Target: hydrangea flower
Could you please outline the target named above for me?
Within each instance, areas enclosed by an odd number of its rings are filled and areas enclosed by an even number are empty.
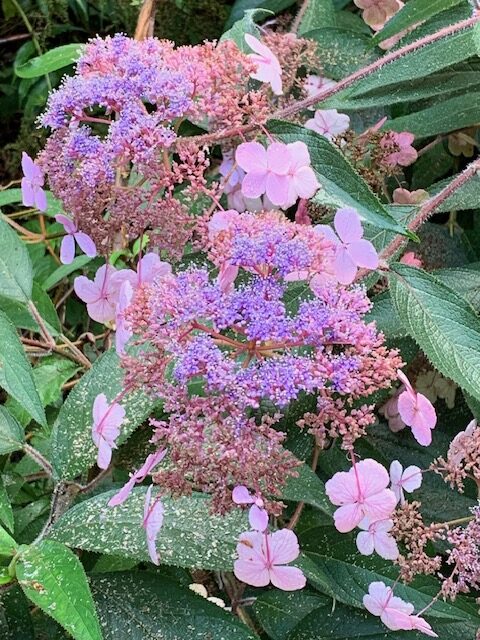
[[[113,496],[108,503],[108,506],[113,507],[122,504],[128,497],[136,484],[142,482],[164,458],[167,452],[165,449],[161,449],[153,453],[148,455],[144,463],[135,473],[131,474],[130,478],[124,486],[120,490],[120,491]]]
[[[262,532],[266,530],[268,525],[268,514],[264,508],[264,502],[262,498],[251,494],[245,486],[239,485],[234,488],[232,494],[232,498],[235,503],[241,505],[251,504],[249,512],[249,523],[253,530]]]
[[[350,123],[350,118],[345,114],[340,113],[335,109],[329,109],[327,110],[319,110],[315,111],[314,117],[306,121],[305,127],[322,135],[329,140],[333,140],[333,138],[344,133],[349,129]]]
[[[277,58],[270,49],[251,34],[245,34],[245,40],[247,44],[255,53],[248,55],[249,59],[255,63],[256,67],[256,71],[249,76],[261,82],[266,82],[270,84],[273,92],[277,95],[283,94],[282,85],[282,70]]]
[[[118,437],[120,433],[120,427],[125,417],[125,410],[119,403],[115,402],[109,405],[105,394],[102,393],[96,396],[93,406],[93,415],[92,438],[98,449],[97,464],[100,469],[107,469],[110,463],[112,455],[112,449],[116,447],[115,441]]]
[[[397,505],[394,493],[388,487],[390,481],[388,472],[381,464],[371,458],[356,463],[348,472],[337,472],[325,485],[326,492],[331,502],[339,507],[334,514],[334,520],[336,529],[343,533],[351,531],[366,517],[373,521],[388,519]]]
[[[335,233],[328,225],[318,225],[314,228],[322,232],[326,238],[336,245],[335,266],[335,274],[340,284],[349,284],[353,282],[359,268],[374,269],[378,268],[378,255],[372,243],[363,238],[363,229],[356,209],[348,208],[337,210],[334,220]]]
[[[418,153],[412,145],[415,136],[409,132],[399,132],[389,131],[380,141],[380,147],[384,150],[385,154],[384,162],[390,167],[397,167],[395,166],[407,167],[416,161],[418,157]]]
[[[259,142],[242,143],[237,149],[235,156],[237,164],[247,173],[242,182],[242,194],[248,198],[260,198],[264,193],[273,204],[282,208],[288,208],[299,198],[311,198],[320,186],[310,165],[310,158],[307,146],[302,142],[287,144],[276,142],[271,143],[266,150]]]
[[[75,292],[80,299],[87,304],[87,310],[90,317],[94,320],[101,323],[106,323],[112,321],[115,317],[119,291],[119,284],[115,281],[113,277],[117,272],[111,265],[102,265],[97,271],[93,281],[89,280],[86,276],[78,276],[74,281],[74,288]]]
[[[422,394],[415,391],[410,383],[408,379],[402,371],[398,371],[398,377],[405,386],[405,390],[398,396],[398,408],[401,419],[406,425],[411,427],[412,433],[419,444],[426,446],[430,445],[432,441],[432,431],[436,425],[437,419],[435,409],[430,401]]]
[[[398,557],[399,553],[398,547],[396,541],[390,533],[394,523],[391,519],[380,520],[372,522],[367,518],[359,522],[359,528],[363,530],[357,534],[356,541],[357,547],[360,553],[364,555],[372,555],[374,551],[381,557],[388,560],[394,560]]]
[[[363,603],[365,607],[372,615],[379,616],[386,627],[394,631],[401,630],[416,630],[432,637],[438,637],[426,620],[413,614],[414,610],[414,606],[398,597],[393,595],[393,590],[382,582],[372,582],[369,586],[369,592],[363,598]]]
[[[47,210],[47,201],[45,192],[42,188],[44,184],[44,175],[40,168],[27,153],[22,152],[22,159],[21,163],[24,176],[21,181],[22,201],[25,206],[34,207],[43,212]]]
[[[62,239],[60,251],[60,259],[63,264],[68,264],[72,263],[75,256],[75,241],[80,248],[87,256],[92,258],[97,255],[95,244],[89,235],[83,232],[80,232],[75,222],[66,216],[61,214],[57,214],[54,219],[59,223],[62,224],[67,235]]]
[[[354,0],[355,5],[363,10],[362,17],[365,22],[375,30],[377,31],[383,28],[384,25],[404,4],[398,0]]]
[[[143,527],[146,531],[147,545],[148,550],[151,561],[156,565],[159,565],[160,561],[158,553],[156,549],[156,540],[160,530],[163,525],[164,513],[164,509],[162,501],[157,497],[152,500],[152,495],[153,485],[150,485],[146,493],[144,506]]]
[[[477,427],[477,422],[474,418],[467,426],[465,430],[458,433],[453,439],[450,444],[447,457],[448,461],[454,465],[460,465],[463,461],[467,454],[467,451],[464,443],[469,440],[474,433]]]
[[[398,460],[393,460],[390,466],[390,471],[391,489],[394,493],[398,502],[403,505],[405,501],[404,491],[410,493],[419,488],[422,483],[422,473],[420,468],[414,465],[410,465],[405,470]]]
[[[234,564],[234,572],[236,577],[247,584],[258,587],[266,586],[271,583],[278,588],[287,591],[302,589],[306,585],[306,580],[301,570],[295,567],[282,566],[295,560],[300,552],[297,537],[294,532],[288,529],[282,529],[271,533],[261,533],[257,531],[246,532],[241,535],[237,548],[238,558]]]

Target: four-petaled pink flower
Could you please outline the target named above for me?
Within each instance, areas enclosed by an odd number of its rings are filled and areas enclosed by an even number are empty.
[[[163,504],[159,498],[154,498],[152,503],[152,493],[153,485],[150,485],[146,493],[144,506],[143,527],[146,531],[147,545],[150,558],[152,562],[157,565],[159,564],[159,556],[156,547],[156,539],[163,524],[164,514],[164,509]]]
[[[451,442],[448,450],[447,457],[449,462],[455,465],[460,465],[463,461],[467,454],[467,448],[470,439],[474,434],[474,433],[477,428],[477,420],[473,419],[468,425],[465,430],[458,433]]]
[[[112,282],[117,288],[118,293],[121,286],[125,281],[129,281],[134,291],[139,286],[146,283],[150,284],[158,277],[164,277],[171,274],[172,269],[170,264],[161,260],[157,254],[151,252],[145,254],[139,261],[135,272],[133,269],[125,269],[117,270],[112,276]]]
[[[399,554],[397,543],[393,536],[389,533],[393,527],[393,520],[388,519],[371,522],[367,517],[359,523],[359,528],[364,529],[357,536],[356,541],[357,547],[360,553],[364,555],[371,555],[374,551],[381,557],[388,560],[395,560]]]
[[[359,267],[369,269],[376,269],[379,263],[378,256],[373,244],[367,240],[363,239],[363,229],[358,214],[354,208],[343,208],[336,212],[334,220],[335,233],[329,225],[316,225],[316,229],[325,235],[327,239],[333,242],[336,246],[335,261],[334,265],[336,277],[341,284],[349,284],[354,281]]]
[[[355,5],[363,10],[362,19],[376,31],[382,29],[384,25],[404,4],[398,0],[354,0]]]
[[[96,396],[93,406],[93,412],[92,438],[98,449],[97,464],[100,469],[107,469],[110,463],[112,455],[112,449],[116,447],[115,441],[120,433],[120,426],[124,419],[125,415],[125,409],[119,404],[116,401],[109,405],[105,394],[102,393]]]
[[[131,476],[127,483],[120,489],[120,491],[113,496],[108,503],[108,506],[113,507],[122,504],[129,496],[136,483],[141,483],[163,459],[167,453],[167,449],[161,449],[156,452],[148,455],[143,465],[133,474]]]
[[[236,577],[247,584],[258,587],[267,586],[270,582],[278,588],[287,591],[302,589],[306,583],[305,577],[299,568],[287,566],[282,566],[296,559],[299,554],[298,539],[294,532],[288,529],[281,529],[270,534],[256,531],[251,531],[241,534],[237,548],[238,558],[234,564],[234,572]]]
[[[248,491],[247,487],[241,485],[235,487],[232,492],[232,498],[235,503],[241,505],[251,504],[252,505],[249,511],[249,522],[252,529],[262,532],[266,530],[268,526],[268,514],[264,508],[264,502],[262,498],[253,494]]]
[[[282,70],[277,58],[270,49],[251,34],[245,34],[245,40],[248,45],[255,53],[247,55],[256,65],[256,71],[249,76],[261,82],[266,82],[270,84],[273,91],[277,96],[283,94],[282,85]]]
[[[413,615],[414,610],[414,606],[398,597],[393,595],[393,590],[382,582],[372,582],[369,586],[369,592],[363,598],[363,603],[366,609],[372,614],[379,617],[386,627],[394,631],[401,630],[416,630],[432,637],[438,637],[426,620],[418,616]]]
[[[331,502],[339,507],[334,514],[334,520],[336,529],[343,533],[351,531],[366,517],[373,521],[388,519],[397,505],[394,493],[387,487],[390,481],[388,472],[381,464],[371,458],[356,463],[348,472],[338,472],[325,484],[326,492]]]
[[[96,273],[93,281],[89,280],[86,276],[80,276],[75,278],[74,285],[75,292],[80,299],[87,304],[87,310],[90,317],[97,322],[104,323],[112,321],[115,317],[116,307],[120,285],[113,280],[113,275],[118,272],[110,265],[102,265]]]
[[[422,189],[411,191],[404,188],[398,188],[393,191],[393,201],[395,204],[408,205],[416,205],[420,204],[429,198],[428,192]]]
[[[411,427],[412,433],[419,444],[426,446],[430,445],[432,441],[432,431],[436,424],[437,418],[435,409],[430,401],[422,394],[415,391],[410,383],[408,379],[402,371],[398,371],[398,377],[405,386],[405,390],[398,396],[398,410],[401,418],[406,425]]]
[[[405,500],[404,491],[410,493],[419,488],[422,483],[422,473],[420,468],[414,465],[410,465],[404,471],[402,464],[397,460],[393,460],[390,466],[390,471],[391,489],[394,493],[396,497],[397,503],[404,504]]]
[[[414,139],[414,135],[408,132],[399,132],[390,131],[381,138],[380,145],[386,152],[384,160],[387,165],[391,167],[399,166],[406,167],[417,161],[418,154],[416,150],[412,145]]]
[[[75,222],[66,216],[61,214],[55,215],[55,220],[63,226],[67,235],[62,240],[60,251],[60,259],[63,264],[71,264],[75,256],[75,241],[80,248],[87,256],[92,258],[97,255],[96,247],[91,237],[86,233],[78,231],[78,228]]]
[[[310,158],[307,146],[302,142],[298,142],[287,144],[276,142],[270,144],[266,150],[259,142],[249,142],[240,144],[236,151],[236,162],[246,173],[242,183],[242,192],[246,198],[257,198],[265,193],[272,204],[285,209],[294,204],[299,197],[309,199],[314,195],[319,186],[316,176],[310,165]]]
[[[44,181],[44,176],[42,170],[35,163],[29,155],[22,151],[22,159],[21,163],[24,176],[21,181],[22,201],[25,206],[33,206],[43,212],[47,210],[47,202],[46,195],[43,189]]]
[[[350,123],[350,118],[345,114],[340,113],[335,109],[329,109],[325,110],[317,110],[314,115],[314,117],[306,121],[305,127],[318,133],[331,140],[336,136],[343,134],[349,129]]]

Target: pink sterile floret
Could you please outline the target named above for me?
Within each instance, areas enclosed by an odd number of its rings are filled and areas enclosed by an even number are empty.
[[[412,433],[419,444],[426,446],[430,445],[432,441],[432,431],[436,424],[437,418],[435,409],[430,401],[422,394],[415,391],[410,383],[408,379],[402,371],[398,371],[398,376],[400,380],[405,386],[405,390],[398,396],[398,409],[401,418],[406,425],[411,427]]]
[[[266,150],[260,143],[254,141],[240,144],[236,151],[235,158],[237,163],[246,173],[242,183],[242,194],[248,198],[257,198],[265,194],[273,205],[278,206],[285,209],[294,204],[299,197],[308,199],[313,197],[319,186],[316,176],[310,165],[310,156],[307,146],[301,141],[288,144],[273,141]]]
[[[303,588],[306,584],[306,580],[301,570],[295,567],[282,566],[296,559],[299,554],[298,539],[294,532],[288,529],[282,529],[270,534],[256,531],[251,531],[241,534],[237,548],[238,558],[234,564],[234,573],[238,579],[250,585],[258,587],[267,586],[270,582],[278,588],[287,591],[291,591]]]
[[[21,181],[22,201],[25,206],[33,206],[43,212],[47,210],[47,202],[46,195],[43,189],[44,179],[43,173],[39,166],[35,163],[29,155],[22,151],[22,159],[21,163],[24,176]]]
[[[120,428],[125,416],[125,409],[115,401],[110,406],[104,393],[100,393],[95,399],[93,406],[93,412],[92,438],[98,449],[97,464],[99,468],[104,469],[108,468],[112,455],[112,449],[117,447],[115,442],[120,433]]]
[[[282,85],[282,70],[277,58],[270,49],[251,34],[245,34],[245,40],[248,46],[255,52],[247,57],[256,64],[256,71],[249,76],[261,82],[266,82],[270,84],[273,91],[277,96],[283,94]]]
[[[166,449],[161,449],[153,453],[148,455],[143,465],[134,473],[131,476],[127,483],[123,486],[121,490],[112,497],[108,503],[108,506],[116,506],[122,504],[129,496],[136,483],[142,482],[164,458],[167,451]]]
[[[359,552],[364,555],[371,555],[374,551],[381,557],[388,560],[394,560],[398,557],[399,553],[398,547],[396,541],[390,533],[394,523],[392,519],[386,519],[372,522],[367,517],[359,523],[359,528],[363,530],[357,534],[356,542]]]
[[[148,550],[151,561],[158,566],[159,562],[159,556],[156,547],[156,539],[163,524],[164,514],[164,509],[163,504],[159,498],[154,498],[152,503],[152,495],[153,485],[150,485],[146,493],[144,506],[143,527],[146,532]]]
[[[393,460],[390,466],[391,489],[394,493],[398,502],[402,504],[405,502],[404,492],[410,493],[419,488],[422,483],[422,473],[420,468],[414,465],[410,465],[404,470],[402,464],[397,460]]]
[[[348,472],[338,472],[325,484],[326,492],[331,502],[339,507],[334,514],[335,527],[342,533],[351,532],[366,516],[372,521],[388,519],[397,505],[394,493],[387,487],[390,481],[388,472],[381,464],[371,458],[356,463]]]
[[[426,620],[413,614],[414,610],[414,606],[398,597],[393,595],[393,590],[382,582],[372,582],[369,586],[369,593],[363,597],[363,603],[366,609],[372,614],[379,617],[386,627],[394,631],[401,630],[416,630],[432,637],[438,637]]]
[[[96,256],[97,253],[95,245],[91,237],[86,233],[78,231],[78,228],[75,222],[66,216],[61,214],[57,214],[54,219],[59,223],[62,224],[65,230],[66,234],[62,241],[60,251],[60,259],[63,264],[70,264],[73,260],[75,256],[75,241],[80,248],[87,256],[92,258]]]
[[[335,215],[334,222],[335,233],[329,225],[316,225],[315,229],[319,231],[336,246],[335,262],[334,264],[336,277],[341,284],[349,284],[353,282],[359,268],[376,269],[379,263],[378,255],[372,243],[362,237],[364,233],[358,213],[352,208],[344,208],[338,210]]]
[[[314,117],[306,121],[305,127],[318,133],[331,140],[336,136],[340,135],[346,132],[350,125],[350,118],[345,114],[340,113],[335,109],[330,109],[326,110],[317,110],[314,115]]]

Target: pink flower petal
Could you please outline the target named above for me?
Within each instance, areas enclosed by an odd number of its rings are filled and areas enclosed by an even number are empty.
[[[351,504],[345,504],[337,509],[334,514],[334,523],[337,530],[342,533],[346,533],[353,530],[357,526],[364,516],[364,513],[361,507],[356,503]]]
[[[387,560],[394,560],[398,558],[399,552],[396,540],[392,536],[387,533],[381,532],[374,536],[375,550],[379,556]]]
[[[270,556],[272,564],[286,564],[296,559],[300,552],[297,535],[292,530],[288,529],[281,529],[272,533],[269,538],[270,542]]]
[[[35,195],[33,187],[29,179],[27,178],[22,178],[21,183],[22,198],[22,202],[24,206],[31,207],[35,206]]]
[[[77,232],[74,237],[81,250],[89,257],[93,258],[97,255],[96,246],[92,239],[88,234],[81,232]]]
[[[76,233],[77,229],[77,227],[74,221],[66,216],[62,214],[55,215],[55,219],[58,223],[62,224],[67,234],[72,234]]]
[[[300,141],[295,141],[297,142],[289,143],[287,146],[291,159],[290,166],[291,171],[295,171],[300,168],[310,166],[311,162],[309,151],[307,146],[304,142]]]
[[[75,241],[73,235],[67,235],[63,237],[60,248],[60,261],[64,264],[70,264],[73,262],[75,255]]]
[[[253,504],[255,500],[251,493],[249,492],[248,488],[242,485],[239,485],[234,488],[232,492],[232,499],[235,504]]]
[[[306,579],[302,571],[296,567],[282,566],[273,566],[270,570],[270,580],[274,586],[285,591],[292,591],[302,589],[306,586]]]
[[[373,270],[378,268],[379,260],[377,252],[371,242],[364,239],[352,242],[348,246],[348,252],[354,263],[359,267]]]
[[[100,294],[98,287],[90,280],[85,276],[77,276],[74,281],[74,290],[76,294],[82,301],[88,303],[92,303],[99,299],[98,298]]]
[[[356,265],[350,256],[347,248],[343,245],[339,245],[336,250],[335,259],[335,274],[340,284],[348,285],[354,281],[357,273],[357,267]]]
[[[357,497],[357,486],[353,469],[348,472],[338,472],[330,479],[326,482],[325,487],[326,493],[333,505],[338,505],[355,501]]]
[[[24,176],[30,179],[34,178],[36,174],[35,169],[37,168],[34,162],[30,156],[26,152],[22,152],[22,156],[21,163],[22,169]]]
[[[262,561],[257,560],[252,557],[250,560],[242,559],[237,559],[234,563],[234,574],[239,580],[253,586],[258,587],[268,586],[270,580],[270,576],[269,572]]]
[[[260,170],[251,171],[247,173],[242,182],[241,190],[243,195],[247,198],[257,198],[265,193],[267,186],[267,178],[269,174],[266,171]]]
[[[374,550],[374,540],[373,535],[366,531],[362,531],[358,533],[356,540],[356,544],[359,551],[362,555],[366,555],[368,556],[373,554]]]
[[[281,143],[276,143],[274,142],[269,145],[267,149],[267,158],[268,170],[279,175],[286,175],[289,171],[291,160],[287,144]]]
[[[363,505],[364,515],[368,516],[373,521],[389,518],[395,509],[397,502],[395,495],[390,489],[384,489],[384,490],[373,495],[368,496]]]
[[[40,187],[38,186],[34,188],[35,207],[40,211],[43,212],[47,211],[48,205],[45,191]]]
[[[98,448],[97,461],[97,466],[101,469],[107,469],[110,464],[112,456],[112,448],[108,442],[102,438],[101,438],[99,442]]]
[[[407,467],[404,471],[402,475],[401,482],[402,488],[409,493],[421,487],[422,481],[422,474],[421,470],[418,466],[412,465]]]
[[[284,176],[268,173],[266,181],[266,186],[265,190],[267,196],[272,203],[277,206],[283,207],[289,205],[289,184],[290,180],[288,176]],[[246,175],[248,179],[250,174]]]
[[[114,507],[119,505],[126,501],[126,500],[135,486],[136,480],[135,476],[132,476],[122,488],[109,500],[108,505],[110,507]]]
[[[293,182],[297,197],[308,199],[312,198],[317,191],[320,185],[316,177],[315,173],[311,167],[306,166],[298,169],[293,177]]]
[[[259,507],[255,504],[253,504],[249,511],[249,522],[252,529],[258,531],[262,532],[266,530],[268,526],[268,514],[265,509]]]
[[[388,486],[390,480],[388,472],[383,465],[372,459],[366,459],[356,463],[356,468],[359,480],[359,484],[363,495],[368,496],[380,492]]]
[[[360,240],[363,236],[363,230],[359,216],[356,210],[351,208],[338,209],[335,215],[334,224],[335,229],[342,242],[349,244],[350,243]]]
[[[243,143],[238,146],[235,153],[235,159],[238,165],[246,172],[257,171],[261,173],[267,171],[267,151],[259,142],[248,142],[247,143]]]
[[[162,502],[158,499],[154,499],[153,504],[151,504],[151,500],[153,485],[150,485],[146,493],[144,507],[144,511],[143,526],[146,530],[147,546],[152,563],[159,565],[159,557],[156,548],[156,539],[163,524],[164,514],[164,508]]]

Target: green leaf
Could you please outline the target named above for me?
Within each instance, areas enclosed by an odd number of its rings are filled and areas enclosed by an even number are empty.
[[[14,528],[14,521],[13,512],[9,497],[6,490],[4,485],[3,478],[0,477],[0,520],[12,533]],[[1,442],[1,425],[0,427],[0,444]]]
[[[298,31],[299,36],[303,36],[307,33],[315,29],[329,27],[334,27],[336,23],[335,12],[332,0],[309,0],[307,6],[305,13],[300,23]]]
[[[338,28],[323,28],[313,30],[303,35],[308,38],[317,42],[317,55],[322,64],[323,73],[328,77],[337,81],[380,58],[378,51],[371,48],[371,37],[348,29]]]
[[[25,441],[25,437],[24,432],[21,426],[13,416],[9,413],[5,407],[0,406],[0,455],[4,455],[12,452],[21,450]]]
[[[14,327],[6,315],[0,311],[0,386],[16,400],[29,414],[35,420],[42,425],[46,426],[46,420],[44,410],[34,383],[31,366],[26,357],[22,346]]]
[[[113,348],[99,358],[70,393],[59,413],[53,429],[51,446],[53,467],[58,477],[64,480],[71,480],[90,468],[95,462],[98,451],[92,440],[91,434],[93,402],[98,394],[104,393],[110,403],[124,389],[123,382],[124,372],[120,364],[120,359]],[[126,395],[121,401],[126,413],[118,443],[123,443],[150,414],[155,406],[148,394],[138,391]]]
[[[411,0],[403,6],[401,10],[394,15],[386,24],[383,29],[376,33],[372,40],[372,44],[377,44],[398,34],[402,31],[410,27],[426,20],[463,2],[463,0]]]
[[[435,277],[437,278],[447,286],[466,299],[474,307],[477,312],[480,311],[480,262],[468,264],[464,266],[438,270],[434,272]]]
[[[252,640],[257,637],[253,632],[236,617],[188,589],[161,575],[155,575],[144,572],[121,572],[92,578],[91,586],[104,636],[104,640],[139,640],[152,639],[165,640],[221,638],[232,640]]]
[[[15,231],[3,220],[0,219],[0,295],[10,299],[19,301],[26,302],[31,298],[33,282],[32,267],[31,262],[26,247],[19,238]]]
[[[241,20],[247,10],[256,9],[264,9],[276,14],[295,4],[296,0],[235,0],[230,15],[224,29],[230,29],[236,21]]]
[[[453,380],[474,397],[480,398],[480,321],[475,312],[468,302],[432,275],[418,269],[398,263],[391,265],[390,289],[394,305],[404,326],[433,364],[442,374]]]
[[[339,535],[335,527],[310,526],[306,533],[301,536],[301,545],[307,557],[315,563],[316,569],[314,585],[323,593],[346,605],[363,610],[363,597],[368,591],[369,584],[374,581],[382,581],[388,586],[393,586],[399,569],[390,562],[383,560],[377,556],[368,557],[359,554],[354,541],[356,533]],[[427,610],[425,616],[442,640],[457,640],[461,638],[474,638],[476,629],[480,623],[480,618],[474,601],[460,596],[454,603],[437,602]],[[438,589],[438,583],[435,579],[420,577],[408,586],[400,583],[395,586],[395,594],[413,604],[417,612],[430,604]],[[366,633],[365,638],[376,637],[384,637],[388,630],[381,626],[377,626],[372,637]],[[366,621],[380,621],[363,612]],[[345,629],[343,635],[339,634],[337,638],[351,638]],[[395,632],[391,639],[400,638],[399,632]],[[404,640],[408,640],[412,635],[404,634]],[[308,638],[317,636],[302,636]]]
[[[51,299],[37,282],[33,281],[32,300],[44,321],[51,334],[55,336],[61,333],[61,327],[58,315]],[[39,327],[25,303],[18,301],[5,298],[0,295],[0,308],[9,318],[15,327],[30,330],[28,331],[39,332]]]
[[[479,208],[480,176],[476,174],[439,205],[435,211],[439,213],[445,212],[465,210],[475,209]],[[429,187],[429,191],[433,196],[443,189],[453,180],[459,176],[454,175]]]
[[[22,78],[36,78],[68,66],[75,62],[80,56],[83,49],[83,45],[77,43],[73,43],[57,47],[37,57],[30,59],[25,63],[15,68],[16,75]]]
[[[297,467],[298,477],[289,477],[282,491],[282,498],[289,500],[307,503],[319,509],[330,516],[333,512],[332,505],[325,493],[325,486],[323,482],[307,464],[303,463],[298,469]]]
[[[85,255],[80,255],[75,257],[71,264],[60,266],[48,276],[42,284],[43,290],[48,291],[57,285],[65,278],[74,272],[81,269],[89,263],[90,263],[92,259]]]
[[[161,562],[183,567],[216,570],[232,570],[237,541],[240,534],[248,529],[246,511],[235,509],[223,516],[210,515],[210,498],[204,494],[194,494],[180,499],[167,498],[163,500],[165,511],[163,526],[157,539],[157,547]],[[53,538],[75,548],[149,561],[145,533],[142,523],[146,487],[137,487],[125,503],[115,508],[107,506],[108,501],[116,492],[110,491],[81,502],[70,509],[55,524],[49,535]]]
[[[243,18],[234,23],[232,27],[221,36],[220,42],[231,40],[235,42],[240,51],[247,53],[251,53],[251,51],[245,40],[245,34],[250,34],[258,38],[260,37],[260,31],[255,21],[255,16],[264,17],[270,13],[261,9],[255,9],[246,11]]]
[[[14,539],[4,528],[0,526],[0,556],[14,556],[16,552],[18,545]]]
[[[35,640],[33,627],[29,609],[29,604],[22,591],[18,586],[14,587],[3,593],[0,600],[0,633],[3,640]]]
[[[406,234],[405,230],[390,214],[360,175],[358,175],[348,161],[335,146],[322,136],[299,125],[274,120],[268,123],[268,130],[284,143],[303,141],[309,149],[312,167],[316,173],[322,189],[334,205],[355,207],[363,220],[379,228]]]
[[[447,99],[442,99],[432,106],[389,121],[385,128],[400,131],[408,131],[414,134],[417,139],[446,133],[474,125],[480,121],[480,92],[469,92],[465,94]]]
[[[83,568],[78,558],[68,549],[63,545],[51,540],[45,540],[31,546],[23,552],[17,564],[17,579],[26,596],[37,606],[59,623],[72,635],[75,640],[102,640],[102,635],[86,576]]]

